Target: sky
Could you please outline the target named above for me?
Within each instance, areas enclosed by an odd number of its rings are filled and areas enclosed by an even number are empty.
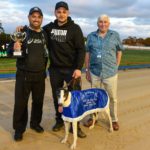
[[[68,3],[69,7],[70,15],[75,22],[80,25],[81,28],[85,37],[91,32],[97,30],[97,18],[103,14],[107,14],[110,18],[111,26],[110,24],[110,29],[117,31],[122,39],[126,38],[130,36],[136,36],[137,38],[141,37],[143,38],[150,37],[150,0],[63,0]],[[11,33],[15,30],[16,26],[23,25],[28,25],[28,18],[27,18],[30,8],[37,6],[41,8],[43,12],[44,16],[43,25],[55,20],[54,12],[55,4],[61,0],[0,0],[0,21],[2,25],[5,30],[5,33]]]

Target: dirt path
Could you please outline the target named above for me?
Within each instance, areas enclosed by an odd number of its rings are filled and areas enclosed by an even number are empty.
[[[109,133],[107,130],[107,121],[105,121],[103,117],[100,122],[96,125],[94,129],[90,130],[82,126],[81,127],[87,133],[87,138],[83,139],[78,139],[77,150],[84,150],[82,149],[91,150],[149,150],[150,146],[150,141],[149,143],[150,135],[149,131],[150,127],[150,78],[150,69],[140,69],[138,70],[133,70],[121,71],[119,72],[118,95],[119,99],[118,108],[120,128],[118,132]],[[18,143],[13,141],[12,117],[14,97],[13,94],[15,81],[5,82],[0,81],[0,150],[37,150],[68,150],[72,140],[72,135],[69,135],[69,140],[67,144],[61,144],[60,141],[64,134],[64,130],[55,133],[51,131],[51,129],[54,123],[54,113],[55,115],[50,88],[49,81],[47,78],[46,83],[46,93],[45,97],[43,118],[42,125],[46,131],[42,134],[38,134],[31,130],[28,125],[27,131],[25,132],[23,141]],[[84,89],[91,87],[85,80],[85,75],[83,75],[83,82],[82,84]],[[31,99],[28,104],[31,106]]]

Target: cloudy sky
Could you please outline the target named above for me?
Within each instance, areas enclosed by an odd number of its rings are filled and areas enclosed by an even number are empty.
[[[118,31],[122,39],[127,37],[129,36],[144,37],[142,38],[150,37],[150,0],[63,0],[68,3],[70,11],[70,15],[75,22],[80,25],[82,29],[85,36],[89,33],[97,29],[97,24],[96,26],[97,18],[98,16],[102,14],[106,14],[110,16],[111,20],[111,24],[110,28],[114,30]],[[27,16],[30,8],[34,6],[38,6],[39,7],[43,10],[44,16],[44,20],[43,25],[44,25],[55,19],[54,12],[55,5],[59,0],[0,0],[0,21],[1,21],[6,33],[10,33],[14,31],[16,26],[28,24]]]

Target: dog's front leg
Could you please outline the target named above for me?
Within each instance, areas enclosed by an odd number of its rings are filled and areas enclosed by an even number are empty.
[[[70,122],[64,121],[65,129],[65,136],[61,142],[62,143],[66,143],[66,142],[68,138],[69,130],[70,126]]]
[[[77,136],[77,121],[73,121],[75,122],[72,122],[73,132],[73,144],[71,145],[71,149],[75,149],[76,148]]]

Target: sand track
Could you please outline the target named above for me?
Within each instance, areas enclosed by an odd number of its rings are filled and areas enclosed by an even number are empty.
[[[88,137],[84,139],[78,139],[77,150],[84,150],[82,149],[91,150],[150,150],[150,141],[149,143],[150,136],[150,79],[150,69],[140,69],[136,70],[119,71],[118,94],[118,109],[120,128],[118,132],[109,133],[107,129],[108,123],[103,117],[93,130],[90,130],[82,126]],[[42,134],[38,134],[33,131],[27,125],[27,130],[24,134],[24,140],[17,143],[13,141],[12,117],[13,110],[14,96],[13,94],[15,81],[8,82],[4,82],[0,81],[0,150],[38,150],[68,150],[72,140],[72,135],[69,135],[69,139],[67,144],[61,144],[60,141],[64,134],[64,130],[57,133],[51,131],[51,127],[53,126],[54,122],[54,113],[55,115],[49,82],[48,78],[46,81],[46,93],[45,97],[43,119],[42,124],[46,131]],[[85,80],[85,76],[83,73],[83,84],[82,82],[83,89],[89,88],[90,84]],[[28,105],[31,106],[31,97]]]

